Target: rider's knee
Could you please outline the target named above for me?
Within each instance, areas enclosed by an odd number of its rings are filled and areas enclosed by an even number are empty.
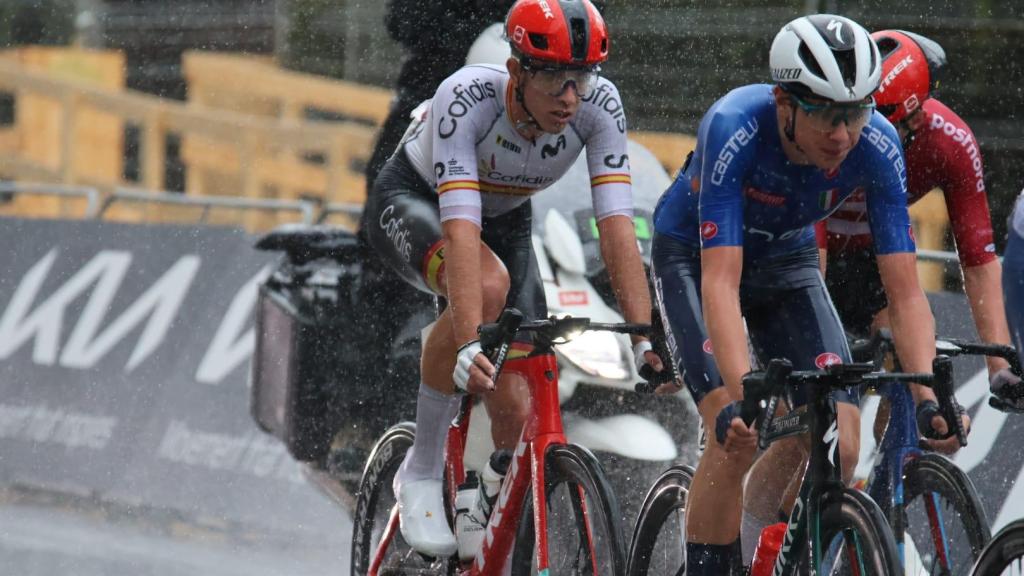
[[[489,321],[498,317],[505,305],[510,286],[510,279],[506,270],[499,270],[485,275],[482,279],[482,286],[483,308],[484,318]]]

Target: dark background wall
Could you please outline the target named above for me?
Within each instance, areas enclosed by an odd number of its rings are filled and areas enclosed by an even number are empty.
[[[811,9],[847,14],[870,29],[905,28],[933,37],[945,47],[950,61],[938,95],[971,125],[981,145],[986,166],[988,188],[999,239],[1003,237],[1006,215],[1024,182],[1024,2],[993,0],[718,0],[607,0],[605,13],[612,35],[612,57],[604,71],[622,90],[633,128],[693,133],[705,108],[732,87],[767,80],[767,51],[773,36],[785,22]],[[128,53],[128,87],[175,98],[186,97],[180,67],[180,52],[192,48],[274,54],[289,68],[390,87],[400,66],[401,51],[385,31],[383,20],[388,2],[377,0],[73,0],[10,0],[0,3],[0,45],[34,42],[61,43],[77,36],[89,45],[119,48]]]

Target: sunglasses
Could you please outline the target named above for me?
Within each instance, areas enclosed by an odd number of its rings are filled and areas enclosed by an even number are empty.
[[[536,67],[532,65],[523,65],[524,69],[530,72],[531,77],[541,91],[553,97],[560,96],[571,86],[580,98],[586,98],[590,96],[596,86],[600,71],[599,67],[583,68]]]
[[[789,93],[791,100],[803,110],[808,119],[808,124],[814,129],[821,132],[832,132],[841,124],[845,124],[848,131],[853,132],[860,132],[870,120],[876,106],[873,97],[869,102],[849,103],[841,103],[829,102],[820,104],[808,102],[795,94]]]

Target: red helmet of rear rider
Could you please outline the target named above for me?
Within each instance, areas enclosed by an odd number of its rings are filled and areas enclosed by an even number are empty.
[[[571,67],[593,67],[607,60],[609,44],[607,28],[601,15],[589,0],[519,0],[512,6],[506,18],[505,31],[514,54],[522,58]]]
[[[894,124],[902,120],[919,108],[937,86],[939,72],[946,62],[945,52],[939,44],[918,34],[896,30],[883,30],[872,34],[882,57],[882,79],[879,87],[875,94],[877,108]]]

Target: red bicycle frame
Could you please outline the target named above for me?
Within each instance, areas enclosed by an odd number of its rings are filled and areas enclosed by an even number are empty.
[[[552,350],[531,354],[532,346],[514,343],[502,372],[520,374],[529,386],[531,408],[495,506],[490,516],[481,548],[472,562],[459,568],[459,576],[488,576],[499,574],[510,558],[527,490],[532,487],[536,563],[538,574],[546,574],[549,566],[547,534],[547,509],[545,501],[545,456],[550,446],[566,443],[559,405],[557,361]],[[471,402],[465,402],[461,411],[450,427],[446,442],[446,475],[449,506],[453,507],[457,488],[466,478],[463,460],[471,411]],[[376,576],[392,537],[398,530],[398,514],[395,506],[368,573]],[[584,516],[587,507],[580,488]]]

